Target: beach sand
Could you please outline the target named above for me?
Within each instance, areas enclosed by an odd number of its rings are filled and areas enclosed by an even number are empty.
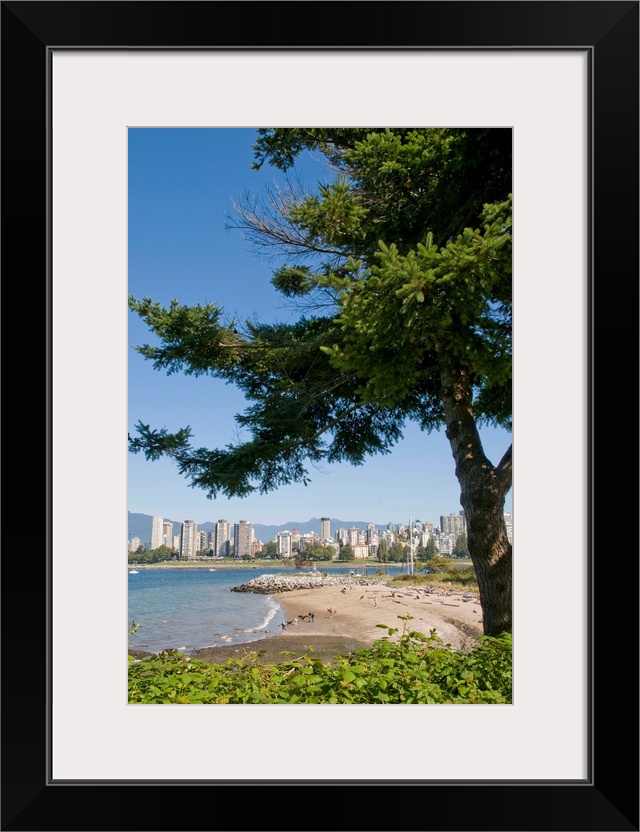
[[[377,640],[388,636],[387,630],[376,626],[396,627],[400,630],[390,638],[396,642],[402,631],[403,623],[399,616],[412,616],[406,628],[428,634],[434,629],[444,643],[459,651],[467,651],[476,646],[478,637],[483,634],[482,613],[477,594],[457,592],[427,594],[424,588],[391,588],[384,584],[360,585],[356,583],[346,586],[345,592],[340,585],[296,590],[275,595],[290,622],[298,617],[297,624],[291,623],[277,635],[246,644],[215,647],[192,651],[193,658],[220,663],[258,651],[258,661],[271,664],[292,658],[306,654],[325,662],[363,647],[369,647]],[[315,613],[313,623],[307,618],[309,612]],[[274,623],[279,631],[281,622]]]

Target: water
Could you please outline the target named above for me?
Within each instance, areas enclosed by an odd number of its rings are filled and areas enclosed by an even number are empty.
[[[279,622],[284,619],[284,611],[273,596],[231,592],[230,588],[247,582],[259,574],[275,574],[284,570],[263,570],[254,573],[245,569],[225,569],[210,573],[207,567],[183,569],[139,569],[138,574],[128,575],[128,625],[132,620],[141,625],[129,643],[131,649],[155,652],[165,649],[177,649],[184,651],[213,646],[245,643],[279,633]]]
[[[129,642],[130,649],[155,653],[165,649],[188,651],[212,646],[242,644],[280,633],[279,623],[287,617],[276,596],[231,592],[229,588],[241,585],[262,574],[292,574],[291,569],[221,569],[211,573],[207,566],[201,568],[185,568],[139,569],[138,574],[128,575],[128,626],[133,620],[141,626]],[[342,569],[329,574],[341,574],[350,571]]]

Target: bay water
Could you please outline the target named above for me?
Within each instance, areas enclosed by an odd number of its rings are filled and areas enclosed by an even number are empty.
[[[280,623],[287,618],[276,596],[244,592],[232,592],[230,588],[242,585],[259,575],[292,574],[292,569],[279,568],[254,570],[245,568],[223,568],[213,571],[204,566],[185,568],[140,568],[136,574],[128,574],[128,630],[132,621],[141,626],[129,640],[129,649],[154,653],[167,649],[177,649],[183,652],[212,646],[244,644],[281,633]],[[329,574],[349,574],[349,569],[330,570]],[[389,573],[401,572],[400,568],[390,568]]]
[[[260,574],[277,574],[291,570],[265,569],[255,572],[245,569],[222,569],[212,572],[206,567],[200,568],[183,568],[139,569],[136,574],[128,574],[128,630],[132,621],[141,626],[129,641],[129,648],[154,653],[166,649],[185,651],[215,646],[246,643],[279,633],[285,613],[275,597],[247,592],[232,592],[231,588],[245,583]]]

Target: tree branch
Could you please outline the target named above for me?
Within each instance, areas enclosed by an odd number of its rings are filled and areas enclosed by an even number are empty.
[[[311,237],[307,232],[289,221],[288,216],[291,207],[304,201],[306,197],[302,184],[298,181],[294,184],[288,177],[286,189],[276,184],[265,189],[266,200],[245,194],[239,202],[231,201],[237,218],[228,217],[224,226],[228,229],[239,229],[255,249],[269,252],[272,256],[285,255],[302,257],[312,254],[332,257],[336,263],[345,261],[347,256],[340,248],[328,247],[319,240]]]

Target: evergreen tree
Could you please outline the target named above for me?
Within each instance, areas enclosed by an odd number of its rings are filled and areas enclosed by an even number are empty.
[[[438,556],[439,550],[434,538],[430,537],[428,542],[425,548],[425,553],[424,553],[427,558]]]
[[[454,557],[461,558],[468,558],[469,554],[467,542],[467,537],[464,532],[457,537],[453,552]]]
[[[332,173],[313,194],[272,189],[262,201],[248,198],[238,204],[234,223],[256,246],[284,254],[288,261],[274,272],[272,282],[282,294],[312,311],[287,324],[247,321],[241,331],[213,304],[185,307],[175,300],[165,309],[150,298],[130,298],[130,304],[160,340],[160,346],[142,345],[137,349],[161,371],[213,375],[238,385],[252,404],[236,420],[252,437],[239,445],[209,450],[191,444],[189,427],[172,434],[139,422],[129,448],[154,460],[167,453],[194,485],[214,495],[242,496],[308,480],[307,465],[324,460],[360,463],[370,454],[391,452],[406,420],[416,421],[426,433],[443,426],[452,452],[468,528],[468,548],[478,578],[485,634],[498,635],[512,627],[512,553],[504,521],[504,500],[511,486],[511,447],[496,466],[485,456],[478,428],[486,424],[511,428],[511,130],[498,128],[450,129],[261,129],[255,148],[256,168],[268,163],[287,173],[303,150],[321,152],[332,166]]]
[[[350,561],[355,560],[355,555],[353,549],[350,545],[341,545],[339,551],[339,559],[345,561]]]
[[[278,556],[277,542],[273,541],[268,541],[263,547],[261,554],[262,557],[269,557],[274,558]]]
[[[389,547],[386,539],[382,538],[380,541],[378,548],[378,561],[385,564],[388,560],[388,553]]]
[[[409,548],[405,545],[398,541],[395,541],[389,548],[388,558],[391,563],[402,563],[406,561]]]

